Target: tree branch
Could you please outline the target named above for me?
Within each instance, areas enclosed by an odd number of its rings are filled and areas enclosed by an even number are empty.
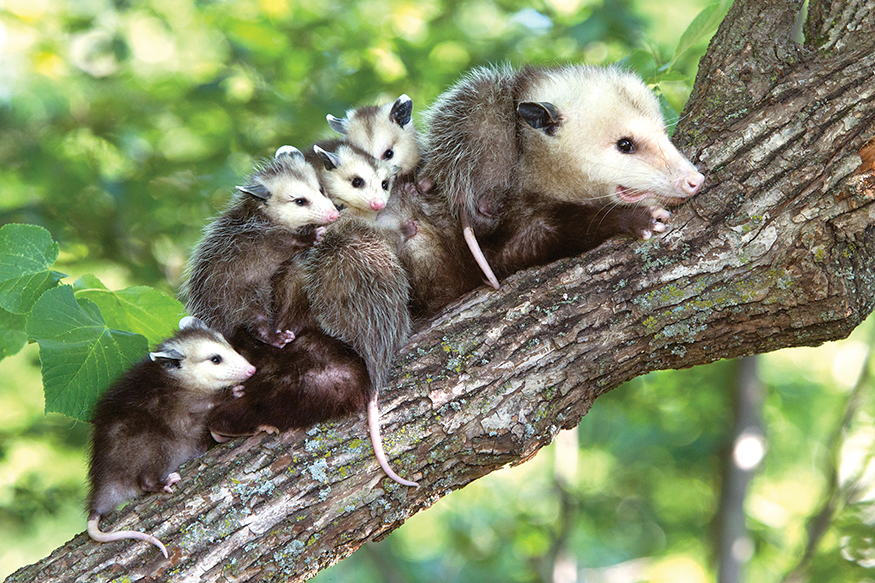
[[[844,337],[873,310],[875,282],[875,175],[871,157],[860,157],[875,128],[875,56],[870,3],[829,3],[829,10],[844,15],[814,18],[823,38],[802,48],[788,39],[800,2],[759,2],[737,1],[702,61],[694,92],[676,138],[707,175],[706,190],[676,213],[670,233],[650,243],[616,239],[587,254],[508,277],[499,293],[482,288],[461,299],[413,337],[396,362],[392,382],[381,399],[387,453],[402,476],[419,480],[421,487],[411,490],[388,481],[378,469],[368,442],[364,415],[296,433],[235,440],[184,466],[177,493],[144,498],[105,518],[107,526],[148,530],[163,539],[172,553],[168,562],[146,543],[128,542],[97,545],[81,534],[40,563],[21,569],[6,581],[107,580],[123,574],[127,580],[222,581],[302,581],[353,552],[366,541],[380,539],[444,495],[502,466],[523,463],[552,440],[559,428],[575,426],[601,394],[634,377],[658,369],[679,368],[791,346],[812,345]],[[857,22],[854,40],[834,27]]]

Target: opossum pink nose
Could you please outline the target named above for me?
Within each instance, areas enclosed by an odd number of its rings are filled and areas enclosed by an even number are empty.
[[[699,171],[686,176],[682,181],[681,188],[685,192],[690,196],[695,195],[701,188],[704,182],[704,177]]]
[[[384,208],[385,207],[385,203],[384,201],[375,199],[371,201],[370,205],[373,210],[380,210]]]
[[[328,222],[331,222],[335,220],[339,217],[339,211],[335,209],[331,209],[327,214],[327,218]]]
[[[248,378],[254,375],[256,371],[256,367],[252,365],[249,365],[247,369],[245,369],[245,373],[247,377]]]

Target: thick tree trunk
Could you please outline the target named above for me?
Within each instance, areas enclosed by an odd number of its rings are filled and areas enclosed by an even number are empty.
[[[97,545],[81,534],[46,559],[11,576],[8,581],[98,581],[123,576],[130,581],[301,581],[353,552],[366,541],[381,538],[444,495],[504,465],[523,463],[554,438],[559,428],[575,426],[600,394],[651,370],[684,367],[791,346],[812,345],[844,337],[872,311],[875,300],[875,110],[875,2],[812,2],[805,47],[788,38],[801,1],[737,0],[702,61],[692,97],[675,139],[708,176],[705,190],[675,214],[670,232],[654,242],[614,240],[583,256],[514,275],[496,292],[483,288],[462,299],[415,336],[396,361],[393,381],[381,399],[386,450],[400,474],[421,483],[415,490],[392,483],[378,469],[368,440],[364,415],[299,433],[235,440],[186,465],[175,495],[152,495],[106,517],[104,525],[149,530],[164,540],[172,554],[167,561],[151,546],[137,542]]]

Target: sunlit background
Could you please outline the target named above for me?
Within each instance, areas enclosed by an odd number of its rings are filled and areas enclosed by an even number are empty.
[[[222,207],[254,162],[287,143],[301,147],[331,134],[324,117],[361,104],[386,102],[405,92],[414,99],[414,121],[431,100],[469,68],[484,63],[626,62],[649,80],[669,110],[681,111],[708,38],[698,38],[678,54],[683,32],[708,3],[704,0],[647,1],[589,0],[498,1],[390,0],[338,1],[228,0],[0,0],[0,224],[20,222],[44,225],[62,246],[57,269],[75,278],[92,272],[113,289],[142,283],[175,295],[186,259],[206,220]],[[383,542],[370,545],[317,577],[316,581],[397,582],[715,582],[722,552],[743,561],[747,581],[871,581],[875,562],[872,452],[875,429],[870,377],[872,320],[846,340],[818,348],[781,351],[756,360],[755,428],[733,433],[740,367],[736,362],[650,374],[601,397],[575,432],[565,432],[531,462],[483,478],[413,518]],[[56,414],[45,415],[36,346],[0,361],[0,577],[41,558],[83,530],[88,426]],[[754,475],[742,505],[746,533],[721,552],[725,468],[734,465]]]

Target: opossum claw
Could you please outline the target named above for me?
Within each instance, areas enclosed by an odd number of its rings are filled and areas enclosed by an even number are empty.
[[[221,435],[211,430],[210,429],[211,438],[218,443],[224,443],[230,440],[232,438],[225,436]]]
[[[497,279],[483,254],[468,220],[467,216],[463,214],[462,216],[463,236],[475,260],[487,279],[489,284],[497,290],[501,287]]]
[[[181,476],[177,472],[173,472],[167,475],[167,480],[163,486],[163,490],[169,493],[173,493],[172,486],[181,480]]]
[[[418,483],[406,480],[397,475],[389,465],[385,452],[382,446],[382,441],[380,431],[379,412],[377,399],[379,395],[375,392],[369,399],[368,404],[368,421],[370,437],[375,454],[379,464],[387,476],[396,482],[405,486],[418,487]]]

